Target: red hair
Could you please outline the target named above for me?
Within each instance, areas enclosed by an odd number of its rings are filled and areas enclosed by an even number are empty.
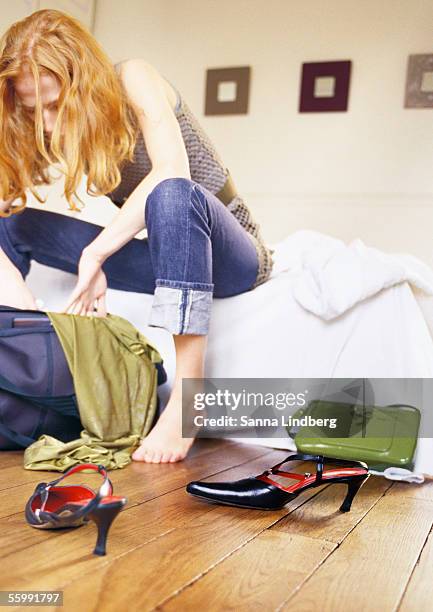
[[[37,185],[53,183],[48,171],[51,164],[58,165],[65,178],[65,195],[71,209],[78,210],[74,198],[83,203],[75,192],[83,175],[87,173],[87,194],[102,195],[114,190],[120,182],[120,165],[126,158],[132,161],[137,131],[136,117],[127,99],[120,80],[110,60],[91,33],[77,20],[57,10],[40,10],[13,24],[0,40],[0,128],[2,136],[0,144],[0,199],[7,202],[21,199],[21,204],[12,208],[10,213],[0,213],[3,216],[22,210],[27,203],[26,190],[30,190],[39,202],[45,202],[33,187]],[[39,79],[43,73],[54,77],[60,85],[57,119],[49,142],[45,139],[39,85]],[[35,81],[36,91],[35,113],[29,113],[21,104],[15,90],[15,81],[25,71],[30,71]]]

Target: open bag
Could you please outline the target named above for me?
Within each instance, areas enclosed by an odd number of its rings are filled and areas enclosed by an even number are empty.
[[[65,442],[78,438],[82,427],[71,373],[61,345],[49,318],[43,313],[35,311],[25,311],[0,306],[0,450],[24,449],[38,439],[41,434],[48,434]]]
[[[126,465],[134,448],[152,427],[158,414],[159,402],[157,387],[167,381],[167,377],[160,354],[134,326],[120,317],[112,315],[103,318],[20,310],[2,307],[0,314],[0,449],[25,448],[24,462],[26,469],[48,469],[62,471],[77,463],[88,462],[102,463],[109,469]]]

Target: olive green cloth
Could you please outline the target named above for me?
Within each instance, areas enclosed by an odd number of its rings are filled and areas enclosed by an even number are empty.
[[[146,436],[152,425],[157,405],[157,383],[158,373],[155,364],[163,362],[160,354],[134,326],[120,316],[90,317],[47,312],[63,348],[73,379],[81,421],[84,428],[79,439],[65,443],[47,435],[43,435],[26,449],[24,455],[24,468],[31,470],[53,470],[62,472],[76,464],[87,462],[102,464],[108,469],[122,468],[131,462],[131,454],[142,438]]]

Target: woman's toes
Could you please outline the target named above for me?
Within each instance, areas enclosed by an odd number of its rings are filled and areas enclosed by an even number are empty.
[[[149,457],[149,453],[148,449],[144,448],[145,449],[141,449],[140,453],[141,461],[146,462],[147,462]]]
[[[159,450],[155,450],[152,454],[152,462],[155,463],[161,463],[162,451]]]
[[[161,458],[161,462],[165,463],[170,462],[170,460],[173,454],[170,450],[168,450],[163,452]]]
[[[144,461],[144,455],[140,448],[135,451],[134,452],[131,457],[132,457],[133,460],[138,461]]]
[[[147,449],[145,453],[145,461],[149,463],[152,463],[156,461],[154,461],[155,453],[153,449]]]
[[[153,454],[152,450],[142,445],[132,454],[132,459],[138,461],[144,462],[148,462],[152,460],[152,456]]]

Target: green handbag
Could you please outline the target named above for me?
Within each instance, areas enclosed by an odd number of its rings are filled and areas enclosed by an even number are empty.
[[[321,400],[313,400],[306,407],[299,410],[292,416],[291,422],[300,418],[300,426],[296,431],[293,425],[287,425],[288,434],[293,438],[299,452],[307,454],[320,455],[340,459],[365,461],[373,468],[381,470],[392,465],[411,469],[416,446],[420,422],[420,412],[416,407],[400,404],[385,406],[368,406]],[[334,429],[325,426],[302,424],[312,419],[336,419],[336,425]]]

